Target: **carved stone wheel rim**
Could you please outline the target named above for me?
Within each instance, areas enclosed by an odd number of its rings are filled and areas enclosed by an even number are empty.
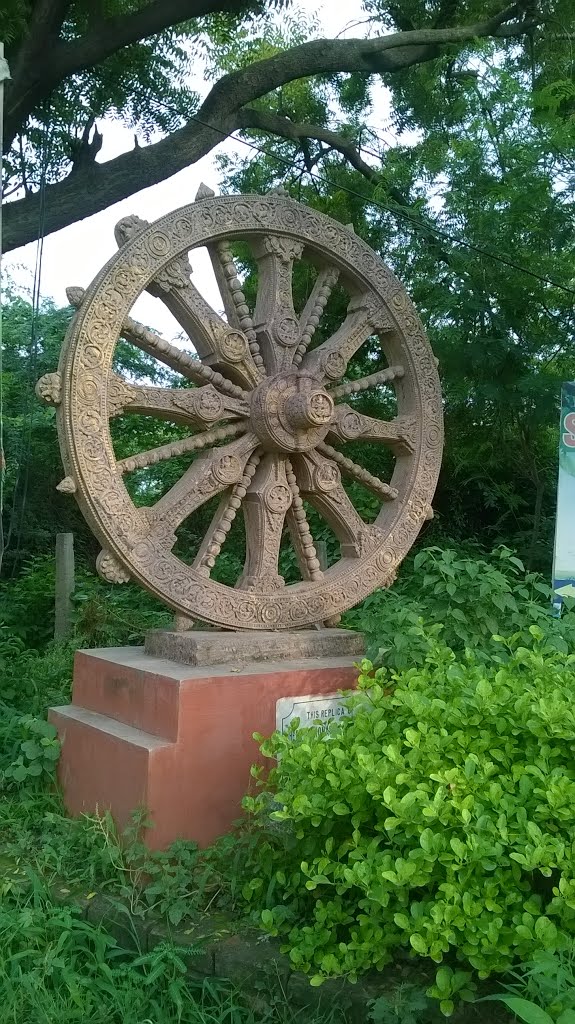
[[[378,587],[389,585],[429,514],[439,472],[443,437],[441,394],[435,360],[421,323],[402,285],[373,251],[348,228],[282,195],[204,198],[133,232],[89,287],[65,339],[59,369],[61,387],[58,429],[69,489],[74,491],[87,521],[104,546],[98,568],[107,578],[134,579],[180,614],[229,629],[290,629],[333,620]],[[191,498],[171,496],[165,512],[134,506],[112,447],[108,416],[122,400],[123,386],[111,372],[114,351],[134,302],[145,289],[181,300],[176,272],[191,249],[204,246],[219,260],[221,281],[227,278],[228,322],[207,331],[205,307],[185,313],[204,340],[203,364],[226,370],[228,396],[235,386],[240,407],[246,391],[250,414],[214,428],[215,440],[227,442],[195,459],[194,494],[204,487],[205,500],[219,493],[226,516],[190,566],[171,552],[170,522]],[[380,483],[345,459],[345,440],[362,436],[362,418],[350,407],[340,416],[336,399],[354,388],[338,385],[351,354],[372,335],[379,334],[396,391],[398,411],[390,442],[397,454],[392,480],[378,492],[386,498],[374,524],[357,530],[340,483],[340,471],[370,478],[371,490]],[[239,506],[244,505],[247,549],[261,531],[263,552],[252,551],[238,588],[212,581],[209,574]],[[235,240],[251,242],[267,286],[251,320],[224,243]],[[309,343],[337,272],[352,296],[344,332],[309,350]],[[343,557],[322,574],[305,517],[302,495],[337,525]],[[301,317],[295,316],[286,283],[293,259],[302,254],[320,267],[316,289]],[[287,516],[304,578],[300,583],[282,585],[265,551],[276,548]],[[206,385],[203,424],[207,425],[210,407],[217,419],[222,390]],[[196,389],[184,389],[183,395],[197,395]],[[138,462],[124,459],[128,469]]]

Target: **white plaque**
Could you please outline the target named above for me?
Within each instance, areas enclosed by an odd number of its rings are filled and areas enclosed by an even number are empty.
[[[349,716],[351,712],[344,697],[339,694],[317,695],[310,695],[279,698],[276,703],[276,729],[282,733],[290,732],[290,724],[295,719],[299,719],[301,727],[314,726],[321,731],[325,731],[330,723]]]

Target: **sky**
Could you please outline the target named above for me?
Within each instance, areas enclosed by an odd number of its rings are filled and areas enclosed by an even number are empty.
[[[201,160],[165,181],[139,192],[95,215],[47,236],[44,241],[40,290],[41,297],[51,298],[59,305],[67,305],[66,288],[70,286],[87,287],[103,266],[115,253],[114,225],[124,216],[136,214],[146,220],[153,221],[167,213],[194,200],[199,185],[204,182],[217,192],[219,175],[214,163],[215,154],[243,155],[250,151],[240,142],[227,141]],[[326,0],[318,5],[317,0],[299,0],[298,7],[309,14],[318,13],[324,37],[334,37],[338,34],[357,37],[365,34],[365,26],[353,24],[365,17],[360,0],[347,0],[344,6]],[[160,301],[145,294],[134,307],[132,315],[171,339],[182,330]],[[9,253],[3,262],[3,270],[17,285],[31,289],[36,258],[36,244],[32,243]],[[104,138],[98,160],[105,161],[133,148],[135,134],[117,122],[106,120],[97,124]],[[222,306],[207,253],[203,250],[195,250],[192,261],[194,283],[218,312]],[[372,124],[381,135],[390,108],[384,89],[376,86]],[[191,76],[191,84],[204,96],[210,86],[198,74]]]

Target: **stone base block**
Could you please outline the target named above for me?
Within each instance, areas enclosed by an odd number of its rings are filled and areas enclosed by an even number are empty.
[[[276,704],[281,698],[333,694],[342,689],[351,689],[357,680],[356,657],[304,658],[231,667],[221,664],[206,668],[192,667],[146,654],[143,648],[119,648],[76,652],[72,704],[50,710],[50,720],[56,725],[62,745],[59,775],[67,808],[74,815],[110,810],[120,830],[128,825],[133,811],[145,806],[154,824],[144,838],[150,848],[162,849],[178,838],[192,840],[204,847],[228,831],[241,814],[241,799],[250,790],[250,765],[263,762],[252,733],[271,734],[276,727]]]
[[[293,631],[239,631],[199,630],[179,631],[157,630],[149,631],[145,639],[145,652],[152,656],[164,658],[188,665],[209,666],[225,664],[233,668],[251,663],[329,657],[362,656],[365,649],[363,635],[346,629],[295,630]]]

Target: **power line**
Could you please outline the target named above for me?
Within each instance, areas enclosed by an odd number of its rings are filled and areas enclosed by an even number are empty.
[[[191,119],[225,138],[243,145],[268,158],[275,159],[289,169],[307,173],[311,178],[331,187],[338,189],[360,199],[368,205],[378,208],[410,223],[415,227],[435,234],[485,257],[516,270],[542,283],[549,285],[575,297],[575,290],[527,268],[506,257],[460,238],[434,224],[421,221],[409,212],[397,207],[391,207],[377,200],[369,198],[349,187],[331,180],[310,170],[304,165],[299,165],[276,153],[271,153],[253,143],[239,137],[232,133],[228,133],[192,114]]]

